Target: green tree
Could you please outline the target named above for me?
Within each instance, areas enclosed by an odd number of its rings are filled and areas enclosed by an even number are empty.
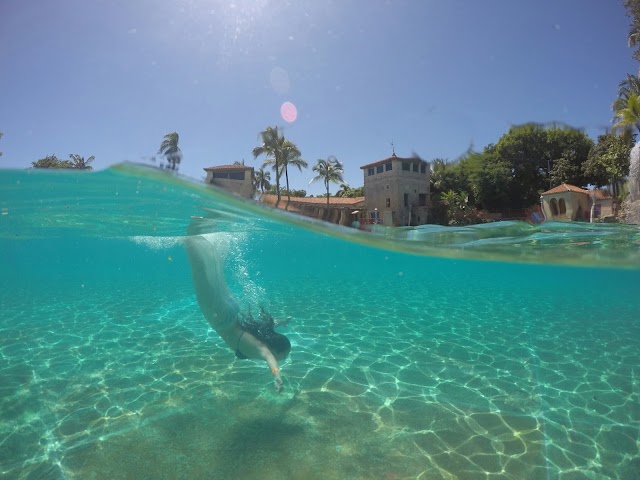
[[[618,97],[611,106],[613,112],[616,112],[626,106],[629,96],[633,94],[640,95],[640,79],[638,76],[631,74],[627,74],[625,80],[621,81],[618,86]],[[614,123],[616,120],[614,116]]]
[[[629,95],[625,102],[621,103],[618,108],[614,113],[614,121],[616,121],[613,127],[613,131],[624,131],[636,129],[640,130],[640,95],[634,94],[635,93]]]
[[[316,181],[323,180],[326,190],[327,207],[329,204],[329,196],[330,198],[329,187],[329,183],[343,184],[345,183],[343,177],[344,172],[342,163],[334,156],[331,156],[327,159],[318,159],[316,164],[312,169],[318,174],[309,182],[311,183]]]
[[[584,186],[584,177],[580,167],[587,158],[589,150],[593,145],[593,141],[581,131],[570,128],[553,126],[547,127],[536,124],[527,124],[522,126],[512,127],[496,144],[486,148],[485,153],[491,154],[491,161],[503,163],[512,173],[508,188],[508,208],[517,209],[526,208],[538,202],[540,193],[563,181]]]
[[[432,161],[431,168],[432,172],[430,181],[431,183],[431,190],[436,193],[440,193],[451,190],[456,191],[469,190],[468,177],[465,168],[461,161],[451,162],[445,159],[437,158]]]
[[[280,172],[284,171],[286,180],[286,189],[289,203],[290,201],[290,190],[288,172],[288,167],[291,166],[297,167],[301,172],[302,168],[307,168],[308,166],[307,162],[300,157],[301,153],[298,147],[292,142],[288,140],[284,140],[281,145],[280,150]],[[263,166],[272,165],[275,169],[275,157],[266,160],[263,164]]]
[[[254,177],[254,187],[260,189],[263,194],[267,190],[268,192],[271,187],[270,180],[270,172],[265,171],[262,167],[255,172]]]
[[[588,179],[588,183],[598,186],[612,185],[614,195],[618,196],[620,193],[619,185],[622,179],[629,175],[630,159],[630,153],[635,141],[635,135],[616,135],[612,133],[607,133],[598,137],[598,141],[590,151],[587,161],[583,165],[584,174]]]
[[[342,184],[341,184],[338,191],[336,192],[335,197],[346,197],[348,193],[351,189],[348,184],[344,183]]]
[[[482,221],[478,218],[477,211],[469,206],[468,196],[466,192],[455,192],[451,190],[440,194],[441,201],[446,209],[447,225],[465,225],[475,223]]]
[[[280,132],[277,127],[268,127],[259,134],[262,140],[261,145],[253,149],[254,158],[257,158],[262,155],[265,155],[266,159],[262,166],[273,163],[273,168],[276,175],[276,192],[277,198],[276,207],[281,200],[280,183],[280,177],[282,172],[280,166],[282,162],[282,151],[285,140],[284,136]]]
[[[34,162],[32,162],[32,168],[51,168],[58,169],[65,168],[67,169],[74,168],[74,164],[68,160],[61,160],[54,154],[45,157]]]
[[[291,166],[296,167],[301,172],[303,168],[308,168],[308,163],[300,157],[301,154],[297,146],[291,142],[287,141],[288,146],[285,146],[283,153],[283,164],[285,172],[287,190],[290,192],[288,173],[288,167]],[[288,192],[288,198],[290,202],[290,195]]]
[[[77,154],[70,154],[71,163],[73,164],[73,168],[87,170],[91,170],[94,168],[90,164],[95,160],[95,156],[91,156],[87,159]]]
[[[640,0],[625,0],[624,5],[627,10],[627,16],[631,17],[632,22],[631,23],[628,35],[628,46],[631,48],[637,48],[633,54],[633,59],[640,60]]]
[[[355,188],[351,188],[348,184],[344,183],[340,185],[340,189],[336,192],[335,196],[345,198],[353,198],[362,197],[365,195],[364,190],[364,186]]]
[[[495,160],[508,164],[512,174],[512,179],[509,185],[508,193],[509,203],[506,207],[517,209],[525,208],[537,202],[541,191],[545,190],[548,183],[544,180],[549,178],[550,166],[550,158],[546,155],[547,137],[544,127],[534,124],[530,124],[511,128],[507,134],[503,135],[495,145]]]
[[[295,197],[306,197],[306,191],[301,189],[299,190],[294,189],[290,190],[286,189],[281,189],[281,193],[290,197],[292,196]]]
[[[444,194],[447,192],[464,192],[469,190],[469,180],[461,160],[452,162],[447,159],[440,158],[436,158],[431,161],[430,189],[432,196],[431,220],[435,223],[445,225],[449,225],[449,203],[452,199]]]
[[[472,194],[471,196],[475,204],[485,210],[494,211],[504,209],[509,203],[509,192],[511,188],[512,174],[510,165],[503,160],[497,159],[495,154],[490,149],[483,153],[470,153],[467,158],[461,161],[468,176],[467,183]]]
[[[158,154],[164,155],[168,163],[167,168],[176,171],[182,159],[182,153],[179,147],[179,135],[175,132],[164,134],[164,138],[158,150]]]
[[[546,129],[547,135],[547,148],[549,164],[552,168],[547,174],[550,181],[550,187],[566,183],[582,186],[588,185],[581,166],[587,159],[590,151],[594,144],[592,140],[581,131],[576,129],[568,128],[558,128],[555,127]]]

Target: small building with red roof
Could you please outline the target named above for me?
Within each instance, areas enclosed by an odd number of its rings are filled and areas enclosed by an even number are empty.
[[[569,184],[563,183],[541,194],[541,204],[545,218],[549,220],[572,221],[590,221],[611,219],[617,217],[619,201],[606,190],[595,189],[589,190]]]

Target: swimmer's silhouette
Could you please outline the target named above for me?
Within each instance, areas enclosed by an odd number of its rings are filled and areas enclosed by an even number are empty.
[[[251,312],[242,313],[236,301],[231,294],[226,283],[221,253],[213,241],[215,234],[208,235],[199,233],[199,223],[203,217],[193,217],[184,243],[189,257],[196,296],[203,315],[212,327],[235,353],[238,359],[260,359],[266,362],[273,376],[276,390],[279,394],[284,389],[277,360],[284,360],[290,351],[291,345],[287,337],[275,331],[277,324],[271,315],[261,308],[258,319],[254,318]]]

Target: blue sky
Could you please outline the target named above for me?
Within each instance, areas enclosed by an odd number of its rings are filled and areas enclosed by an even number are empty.
[[[455,159],[473,145],[477,150],[497,141],[510,125],[528,122],[563,122],[583,129],[594,139],[612,124],[610,106],[626,73],[637,73],[638,66],[626,44],[629,21],[620,0],[334,0],[287,1],[259,0],[95,0],[40,0],[36,2],[5,0],[0,7],[0,130],[6,135],[0,140],[1,168],[27,168],[32,162],[52,153],[63,159],[71,153],[96,156],[95,167],[101,169],[123,160],[141,161],[156,153],[165,132],[178,131],[184,158],[180,173],[199,179],[204,167],[242,161],[258,168],[251,151],[259,142],[258,133],[270,124],[284,127],[285,136],[298,144],[309,165],[332,154],[344,163],[346,181],[355,188],[364,184],[360,166],[390,156],[392,140],[400,157],[417,153],[425,159],[442,158]],[[314,173],[310,170],[290,173],[292,187],[316,194],[323,192],[322,184],[307,185]],[[297,120],[287,124],[279,111],[286,101],[297,107]]]

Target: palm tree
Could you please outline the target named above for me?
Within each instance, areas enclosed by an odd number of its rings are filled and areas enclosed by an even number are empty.
[[[81,169],[86,170],[93,170],[93,166],[88,165],[95,160],[95,156],[90,156],[86,161],[84,157],[77,154],[70,154],[69,156],[73,165],[73,168]]]
[[[623,106],[621,104],[619,108],[615,113],[614,120],[618,121],[613,127],[614,131],[620,130],[627,131],[631,128],[636,127],[640,132],[640,95],[633,93],[631,93]]]
[[[255,172],[254,182],[254,186],[260,189],[263,194],[266,188],[267,191],[271,187],[270,180],[270,172],[265,171],[262,167]]]
[[[283,135],[279,132],[277,127],[268,127],[260,133],[262,141],[261,145],[253,149],[254,159],[264,154],[268,159],[264,162],[263,166],[273,163],[276,176],[276,188],[277,198],[276,207],[280,200],[280,184],[279,182],[282,171],[280,167],[282,155],[282,151],[285,140]]]
[[[348,197],[350,193],[352,190],[350,186],[347,183],[343,183],[340,185],[340,189],[336,192],[335,196],[338,197]]]
[[[625,80],[621,81],[618,86],[618,97],[613,103],[611,107],[614,112],[616,112],[621,109],[625,107],[629,97],[632,94],[640,95],[640,77],[636,76],[632,74],[627,74]]]
[[[179,135],[175,132],[164,134],[164,139],[160,146],[158,153],[164,155],[168,162],[171,170],[177,170],[177,165],[180,164],[182,157],[182,153],[179,147]]]
[[[312,168],[317,174],[309,183],[320,180],[323,180],[326,188],[327,206],[329,206],[329,183],[332,182],[338,184],[344,184],[343,173],[344,173],[343,166],[339,160],[334,156],[331,156],[327,159],[318,159],[316,164]]]
[[[290,165],[298,168],[301,173],[302,168],[308,168],[308,163],[300,157],[301,153],[296,144],[288,140],[285,140],[282,145],[281,154],[282,152],[280,170],[284,170],[286,181],[286,187],[288,199],[290,203],[290,190],[288,174],[288,166]],[[268,160],[265,164],[269,163]]]

